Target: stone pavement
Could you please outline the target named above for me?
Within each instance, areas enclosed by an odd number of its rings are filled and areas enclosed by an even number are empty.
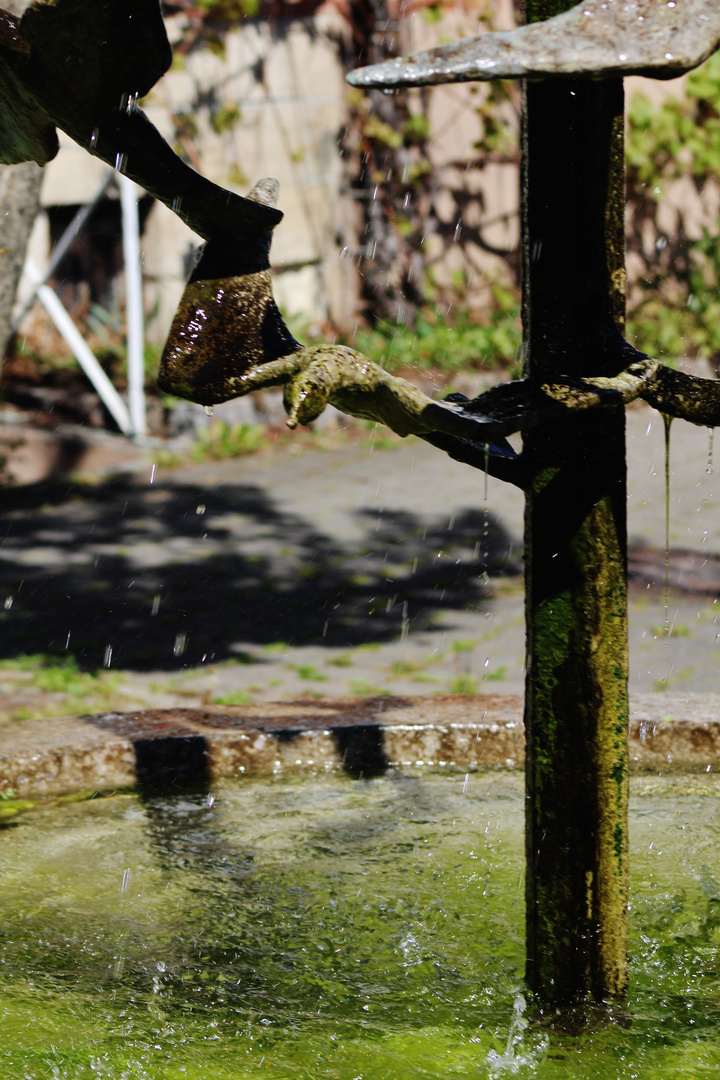
[[[88,458],[78,443],[70,449],[71,480],[66,473],[5,491],[0,536],[0,718],[114,709],[197,707],[327,696],[406,695],[467,692],[520,694],[523,686],[522,497],[518,491],[455,462],[418,440],[399,441],[378,432],[373,442],[327,433],[323,442],[303,435],[250,457],[183,467],[163,467],[159,450],[134,448],[118,438],[102,435]],[[671,433],[669,636],[664,633],[665,501],[663,424],[657,414],[640,405],[629,410],[632,692],[719,692],[720,514],[707,432],[676,421]],[[76,658],[57,671],[55,660],[22,660],[37,654]],[[115,447],[124,455],[115,476]]]

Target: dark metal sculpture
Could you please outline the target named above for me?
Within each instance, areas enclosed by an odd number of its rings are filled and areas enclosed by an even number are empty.
[[[179,307],[162,359],[159,382],[165,391],[208,405],[267,386],[282,385],[289,426],[312,422],[329,402],[351,414],[381,421],[402,435],[414,433],[456,458],[516,484],[526,490],[527,732],[527,869],[528,981],[543,1002],[560,1003],[621,998],[627,980],[627,586],[625,500],[624,404],[638,397],[670,415],[708,426],[720,425],[720,383],[683,375],[638,352],[624,340],[623,75],[635,72],[667,79],[700,64],[720,44],[720,8],[715,0],[590,0],[560,15],[565,0],[525,0],[527,25],[509,33],[490,34],[353,74],[355,84],[382,88],[513,76],[524,78],[523,207],[525,378],[469,401],[456,394],[439,403],[344,346],[302,347],[288,331],[272,298],[269,257],[272,229],[280,219],[275,181],[261,181],[245,200],[197,176],[175,156],[135,103],[167,67],[169,52],[155,0],[48,0],[35,3],[19,22],[0,12],[0,161],[49,160],[56,150],[55,126],[158,196],[206,240]],[[517,455],[504,437],[522,431],[524,451]]]
[[[0,9],[0,165],[32,160],[43,165],[54,157],[58,149],[56,127],[64,131],[89,152],[123,173],[172,209],[200,237],[253,234],[272,227],[283,218],[280,211],[229,192],[198,175],[180,160],[137,105],[171,64],[171,52],[157,0],[37,0],[19,20]]]

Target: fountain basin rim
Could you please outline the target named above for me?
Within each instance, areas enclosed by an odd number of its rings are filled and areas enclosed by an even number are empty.
[[[520,769],[524,766],[523,698],[518,695],[480,695],[307,700],[197,709],[152,710],[0,723],[0,793],[11,788],[16,797],[54,796],[89,790],[106,791],[171,781],[173,768],[186,779],[196,774],[211,784],[225,777],[299,774],[318,775],[345,770],[357,775],[376,775],[387,770],[410,776],[429,771],[464,773],[487,769]],[[712,772],[720,769],[720,694],[664,693],[632,697],[629,745],[632,772]]]

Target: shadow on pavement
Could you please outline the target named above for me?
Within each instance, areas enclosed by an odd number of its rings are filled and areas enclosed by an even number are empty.
[[[356,512],[360,539],[342,543],[314,525],[310,500],[306,517],[283,512],[266,491],[252,485],[229,483],[213,486],[159,482],[148,488],[130,477],[120,477],[99,486],[49,482],[6,491],[0,525],[0,657],[40,653],[73,654],[85,670],[96,670],[111,659],[113,669],[174,671],[208,661],[243,659],[243,646],[265,646],[278,642],[346,647],[391,640],[408,631],[433,627],[438,611],[482,610],[491,595],[491,576],[521,571],[509,534],[491,514],[469,508],[452,519],[401,513]]]

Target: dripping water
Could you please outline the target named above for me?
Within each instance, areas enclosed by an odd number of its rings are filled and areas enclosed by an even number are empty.
[[[713,470],[713,454],[714,432],[714,428],[709,428],[709,437],[708,456],[706,466],[706,474],[712,474]]]
[[[669,557],[670,535],[670,432],[672,417],[667,414],[663,413],[665,449],[665,567],[664,590],[664,607],[665,611],[664,624],[664,630],[666,637],[670,634],[669,615]]]
[[[482,578],[483,585],[487,586],[489,582],[489,575],[488,571],[489,559],[488,543],[489,541],[489,516],[488,493],[489,460],[490,456],[490,444],[486,442],[484,456],[484,474],[483,503],[484,509],[482,542],[481,549],[483,565]]]

